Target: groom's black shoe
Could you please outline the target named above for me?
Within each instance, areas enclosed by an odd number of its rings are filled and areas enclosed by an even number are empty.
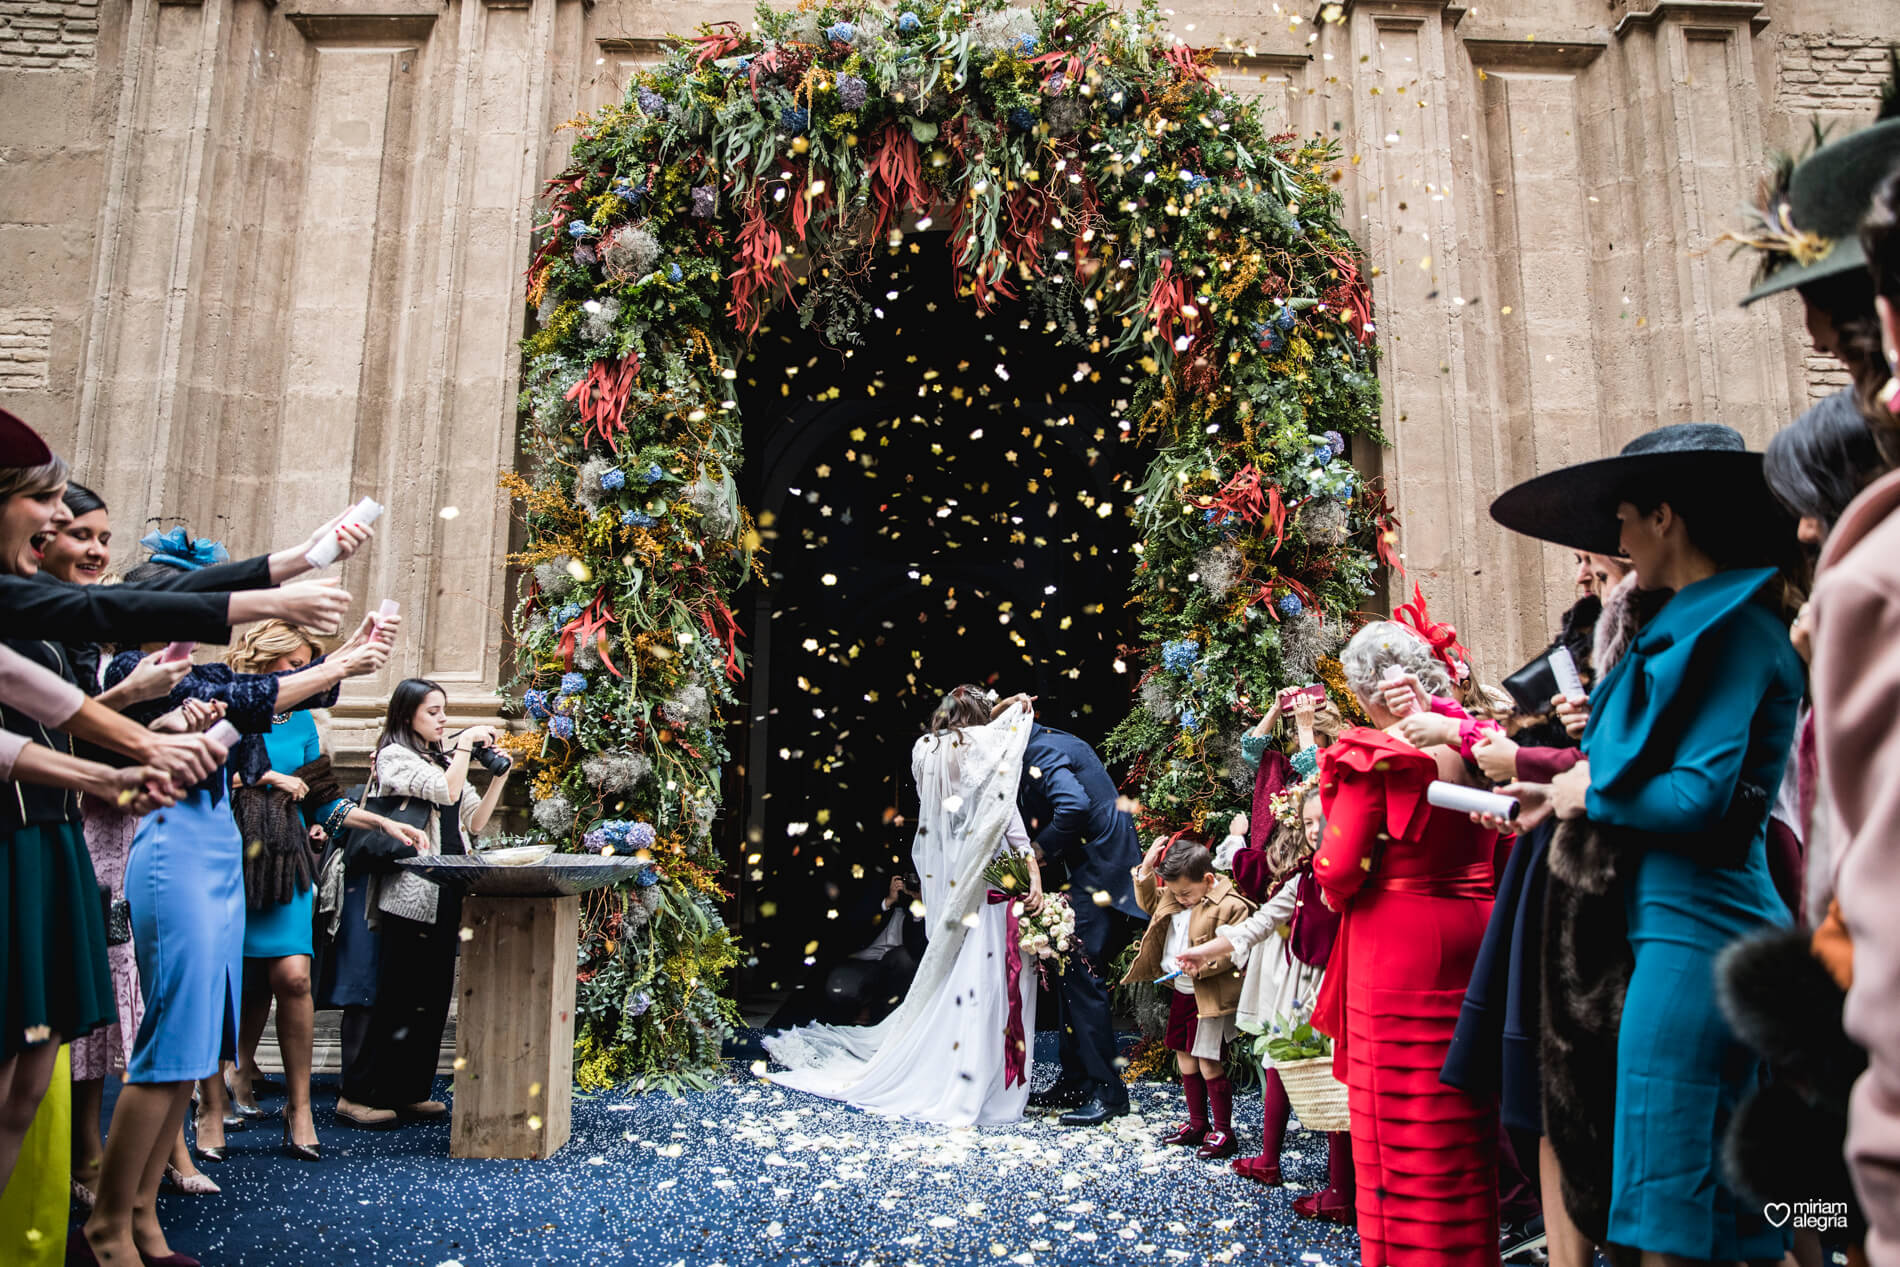
[[[1077,1108],[1061,1116],[1059,1124],[1065,1126],[1095,1126],[1103,1124],[1116,1117],[1128,1115],[1129,1105],[1125,1096],[1111,1101],[1098,1090],[1088,1101]]]
[[[1042,1091],[1032,1093],[1028,1099],[1028,1106],[1032,1109],[1069,1109],[1081,1105],[1089,1096],[1089,1085],[1082,1081],[1059,1078],[1051,1086]]]

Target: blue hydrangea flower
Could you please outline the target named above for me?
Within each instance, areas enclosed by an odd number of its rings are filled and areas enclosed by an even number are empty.
[[[1341,501],[1349,501],[1353,495],[1354,487],[1354,481],[1351,477],[1347,477],[1342,482],[1336,494]]]
[[[1198,660],[1199,650],[1198,642],[1192,638],[1165,642],[1162,647],[1162,659],[1164,667],[1170,672],[1178,674],[1185,674],[1192,670]]]
[[[643,821],[631,823],[626,842],[636,850],[649,849],[656,843],[657,833],[652,825]]]
[[[1017,50],[1022,57],[1029,57],[1035,54],[1039,45],[1039,36],[1033,33],[1025,33],[1018,38],[1017,45]]]
[[[636,100],[641,110],[649,116],[662,117],[666,114],[666,101],[660,94],[650,88],[642,87],[636,92]]]
[[[750,55],[739,57],[733,68],[735,73],[744,73],[748,71],[752,63],[753,59]]]
[[[579,618],[583,609],[578,603],[569,603],[562,606],[556,613],[556,620],[559,625],[564,626]]]
[[[524,707],[531,718],[538,720],[544,719],[549,716],[549,707],[548,694],[545,690],[531,689],[524,693]]]
[[[868,83],[863,77],[847,74],[840,74],[837,80],[837,92],[841,106],[849,110],[858,110],[865,104],[868,93]]]
[[[645,482],[650,486],[665,477],[665,471],[656,463],[652,463],[644,474]]]
[[[568,230],[569,235],[577,239],[585,237],[592,233],[591,226],[582,220],[574,220],[569,223]]]
[[[672,263],[668,265],[667,276],[669,281],[673,283],[678,283],[683,280],[683,271],[677,263]]]
[[[1278,329],[1283,332],[1291,331],[1297,321],[1297,316],[1290,306],[1283,306],[1275,319],[1275,323]]]
[[[1197,730],[1199,718],[1193,709],[1184,709],[1180,715],[1180,726],[1183,731],[1192,732]]]
[[[1336,430],[1329,429],[1322,434],[1335,456],[1343,455],[1346,448],[1346,441],[1342,434]]]
[[[830,41],[849,44],[854,41],[857,33],[854,25],[850,22],[840,21],[825,29],[825,34]]]
[[[653,526],[656,521],[653,516],[641,510],[626,510],[621,517],[622,526],[633,528],[644,528]]]
[[[1297,236],[1303,236],[1304,232],[1303,226],[1300,221],[1293,218],[1290,222],[1290,228],[1293,234]]]
[[[557,715],[549,719],[549,732],[553,737],[568,741],[575,736],[575,724],[573,718],[565,715]]]
[[[1330,464],[1334,456],[1331,444],[1322,437],[1315,442],[1314,459],[1317,464],[1323,467]]]
[[[1033,113],[1026,107],[1020,106],[1011,109],[1008,113],[1007,118],[1010,125],[1020,131],[1027,132],[1033,128],[1035,121]]]
[[[612,468],[600,474],[600,487],[606,491],[616,491],[625,487],[626,481],[625,473],[617,468]]]
[[[635,1017],[643,1015],[653,1005],[653,997],[647,992],[642,990],[636,992],[627,1002],[625,1008],[626,1014]]]
[[[801,107],[786,107],[781,110],[779,123],[781,130],[793,136],[803,135],[808,130],[810,119],[809,111]]]
[[[649,866],[641,869],[635,876],[635,884],[640,887],[650,887],[658,883],[661,878],[657,868]]]
[[[897,28],[901,34],[911,34],[917,32],[921,26],[921,21],[917,14],[911,11],[904,11],[899,14],[896,23]]]
[[[1297,594],[1289,592],[1279,597],[1276,601],[1276,607],[1282,615],[1289,618],[1298,616],[1305,610],[1304,603]]]
[[[588,680],[584,674],[576,672],[568,672],[563,674],[559,688],[560,695],[573,695],[582,694],[587,691],[589,684]]]

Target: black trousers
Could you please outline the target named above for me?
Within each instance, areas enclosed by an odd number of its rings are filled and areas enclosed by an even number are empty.
[[[367,1107],[394,1109],[429,1100],[452,995],[460,929],[459,902],[443,893],[436,922],[425,924],[384,913],[381,922],[381,951],[377,997],[372,1006],[345,1008],[342,1027],[342,1096]]]
[[[831,1024],[846,1025],[875,1024],[888,1017],[905,995],[916,973],[918,962],[905,945],[893,946],[881,959],[869,960],[849,958],[834,967],[827,976],[825,988],[825,1021]]]
[[[1060,1026],[1059,1049],[1062,1079],[1086,1083],[1108,1103],[1126,1103],[1127,1095],[1116,1061],[1116,1046],[1108,984],[1102,974],[1140,928],[1138,923],[1113,909],[1095,906],[1091,901],[1075,901],[1076,932],[1088,961],[1087,967],[1074,959],[1059,979],[1057,991]]]

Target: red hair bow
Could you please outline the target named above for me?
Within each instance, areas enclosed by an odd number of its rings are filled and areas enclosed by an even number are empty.
[[[1395,610],[1394,619],[1417,633],[1428,646],[1434,656],[1446,666],[1455,682],[1464,680],[1469,674],[1468,661],[1470,653],[1458,641],[1455,627],[1435,621],[1429,614],[1425,597],[1419,584],[1415,581],[1413,599]]]

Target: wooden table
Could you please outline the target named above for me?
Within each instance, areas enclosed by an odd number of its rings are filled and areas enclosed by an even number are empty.
[[[451,1145],[452,1157],[542,1159],[552,1155],[569,1139],[579,899],[575,896],[518,898],[470,896],[464,901]]]
[[[508,866],[484,862],[479,855],[410,858],[399,865],[464,891],[457,1004],[456,1052],[450,1154],[458,1158],[543,1159],[554,1155],[569,1139],[580,892],[631,880],[646,864],[633,858],[559,854],[529,865]]]

